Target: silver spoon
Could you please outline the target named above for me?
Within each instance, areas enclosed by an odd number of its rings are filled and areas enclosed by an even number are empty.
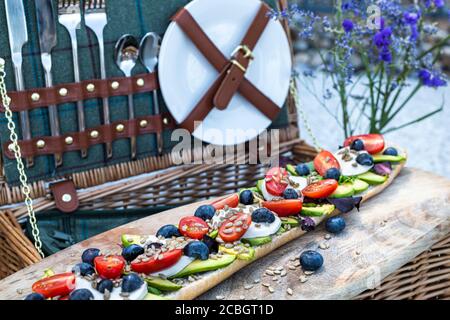
[[[115,59],[116,63],[121,71],[123,72],[126,77],[130,77],[132,70],[135,66],[139,57],[139,43],[137,39],[133,36],[128,34],[121,37],[116,44],[115,49]],[[131,120],[135,118],[133,96],[131,93],[128,97],[128,107],[129,119]],[[136,142],[136,137],[131,137],[131,155],[132,159],[136,158],[137,149]]]
[[[161,39],[159,35],[153,32],[150,32],[145,35],[141,41],[140,46],[140,51],[139,55],[142,63],[147,69],[150,73],[154,73],[156,69],[158,62],[158,57],[160,46]],[[158,98],[158,91],[155,89],[153,93],[154,111],[156,115],[160,114],[160,110]],[[157,132],[157,145],[159,154],[162,154],[163,145],[162,134]]]

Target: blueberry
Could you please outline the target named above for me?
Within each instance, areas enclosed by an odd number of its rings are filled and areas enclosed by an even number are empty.
[[[215,213],[215,208],[211,205],[202,205],[195,210],[194,216],[198,217],[206,221],[207,220],[211,220],[213,217]]]
[[[71,294],[69,296],[69,300],[94,300],[94,297],[91,291],[87,289],[78,289],[71,292]]]
[[[218,244],[216,240],[211,237],[210,237],[207,235],[205,235],[202,240],[207,246],[209,250],[210,253],[213,253],[218,252]]]
[[[76,264],[72,269],[72,272],[79,275],[84,276],[91,275],[95,273],[94,267],[90,264],[84,262]]]
[[[94,263],[95,262],[93,262],[96,257],[100,255],[100,250],[96,248],[89,248],[84,251],[82,255],[82,262],[84,262],[92,265],[93,267]]]
[[[339,216],[335,216],[337,217],[332,217],[327,220],[325,226],[326,230],[331,233],[336,234],[337,234],[343,231],[346,225],[344,218],[343,218]]]
[[[300,255],[300,263],[303,269],[307,271],[315,271],[319,269],[323,264],[323,260],[324,261],[322,256],[319,252],[311,250],[307,250]]]
[[[135,244],[133,244],[127,247],[122,250],[122,255],[125,260],[129,262],[130,262],[137,258],[137,257],[145,252],[144,248],[139,245]]]
[[[336,168],[331,168],[326,171],[325,176],[324,178],[329,179],[333,179],[337,181],[339,181],[341,174],[340,170]]]
[[[209,251],[208,245],[201,241],[192,241],[187,244],[184,248],[184,255],[194,258],[202,260],[207,260],[209,257]]]
[[[28,295],[27,295],[24,300],[46,300],[44,296],[42,294],[38,293],[32,293]]]
[[[372,166],[374,163],[373,158],[370,154],[366,153],[362,153],[357,156],[356,161],[358,163],[361,165],[368,166]]]
[[[398,152],[397,149],[396,149],[392,147],[388,147],[383,153],[385,155],[394,156],[398,156]]]
[[[122,292],[126,292],[130,293],[135,291],[139,289],[144,283],[144,282],[141,277],[134,273],[131,273],[124,276],[123,276],[122,280],[122,284],[121,289],[122,287]]]
[[[107,290],[110,292],[112,292],[114,285],[114,283],[109,279],[102,279],[97,285],[96,289],[101,293],[105,293],[105,290]]]
[[[306,176],[310,174],[310,169],[308,165],[303,163],[302,164],[298,164],[295,169],[295,170],[299,176]]]
[[[362,140],[361,139],[357,139],[353,141],[350,146],[350,149],[357,151],[361,151],[364,150],[364,144]]]
[[[182,236],[181,235],[178,229],[175,225],[165,225],[159,229],[156,235],[157,237],[161,236],[165,238],[172,238],[173,236],[178,237]]]
[[[271,223],[275,221],[275,217],[273,213],[269,210],[265,208],[260,208],[253,211],[252,216],[252,221],[258,223],[263,223],[263,222],[267,223]]]
[[[286,188],[284,192],[283,193],[283,198],[286,199],[297,199],[299,198],[299,194],[298,193],[295,189],[291,188]]]
[[[253,192],[250,190],[245,190],[241,192],[239,198],[241,203],[245,205],[250,205],[254,203],[254,199]]]

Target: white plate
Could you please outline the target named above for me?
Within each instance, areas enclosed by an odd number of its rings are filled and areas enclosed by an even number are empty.
[[[184,120],[216,79],[219,74],[195,46],[176,23],[172,22],[169,26],[162,41],[159,59],[159,78],[162,94],[170,112],[178,123]],[[291,72],[291,52],[286,34],[280,22],[271,19],[263,33],[254,50],[255,58],[247,70],[246,78],[281,108],[287,97]],[[185,7],[199,24],[208,36],[226,57],[230,57],[232,52],[240,43],[259,9],[261,4],[260,0],[194,0]],[[269,126],[271,122],[249,102],[236,93],[228,107],[222,111],[214,108],[199,127],[192,133],[195,137],[206,142],[219,145],[230,145],[242,143],[255,137]]]

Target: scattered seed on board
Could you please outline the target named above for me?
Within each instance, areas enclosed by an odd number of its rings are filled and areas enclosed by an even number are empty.
[[[283,277],[287,275],[287,271],[286,270],[282,270],[280,276]]]
[[[252,284],[246,284],[245,286],[244,284],[244,289],[247,290],[248,290],[252,289],[254,285]]]
[[[330,240],[331,239],[331,235],[329,234],[325,234],[324,238],[327,240]]]
[[[275,270],[274,273],[276,275],[280,275],[281,273],[281,271],[277,270]]]
[[[189,276],[188,279],[189,282],[193,282],[196,280],[191,276]]]
[[[294,262],[300,258],[296,257],[291,257],[289,260],[292,262]]]
[[[262,286],[269,287],[270,287],[270,284],[268,283],[262,283]]]
[[[216,300],[224,300],[225,297],[221,295],[217,295],[216,298]]]
[[[289,267],[289,270],[296,270],[296,266],[292,265],[289,265],[288,269]]]
[[[293,290],[291,288],[287,288],[287,290],[286,290],[289,295],[293,295]]]
[[[279,277],[278,276],[274,276],[272,279],[272,281],[278,281]]]
[[[300,266],[300,261],[296,261],[294,264],[295,268],[296,267]]]
[[[268,289],[270,293],[274,293],[275,291],[273,287],[269,286]]]
[[[273,276],[274,274],[274,272],[268,269],[268,270],[265,271],[266,274],[270,276]]]
[[[320,243],[319,247],[320,249],[325,250],[329,248],[329,244],[327,242],[324,242]]]
[[[240,296],[240,298],[239,296],[240,300],[245,300],[245,296]]]
[[[362,253],[358,250],[356,250],[355,253],[356,255],[360,255]]]
[[[260,282],[260,279],[254,279],[254,283],[256,284]]]
[[[310,275],[314,274],[314,271],[308,271],[306,269],[303,273],[306,275]]]
[[[299,277],[299,279],[301,283],[305,283],[308,279],[305,275],[303,275]]]
[[[22,295],[23,293],[23,289],[18,289],[16,290],[17,294]]]

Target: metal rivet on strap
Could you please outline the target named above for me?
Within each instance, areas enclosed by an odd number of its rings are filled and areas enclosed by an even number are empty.
[[[68,145],[72,145],[74,141],[74,139],[70,136],[69,136],[65,138],[65,143]]]
[[[122,124],[118,124],[116,127],[116,131],[119,132],[123,132],[125,130],[125,126]]]
[[[8,149],[12,152],[14,151],[14,143],[13,145],[12,143],[8,145]]]
[[[143,87],[145,84],[145,83],[144,79],[140,78],[136,80],[136,82],[139,87]]]
[[[62,197],[62,201],[66,203],[70,202],[72,200],[72,196],[69,194],[64,194]]]
[[[166,125],[170,124],[169,123],[169,119],[165,117],[164,119],[163,117],[163,123]]]
[[[36,146],[40,149],[44,148],[46,144],[44,140],[39,140],[36,142]]]
[[[90,137],[94,139],[98,138],[99,136],[99,132],[95,130],[94,130],[90,132]]]
[[[140,127],[142,128],[146,128],[148,124],[148,121],[147,120],[144,120],[140,121]]]
[[[37,93],[32,93],[31,97],[32,101],[36,102],[40,100],[40,95]]]
[[[61,88],[59,91],[59,95],[65,97],[63,96],[67,96],[68,92],[69,91],[65,88]]]
[[[94,92],[95,90],[95,85],[91,83],[87,85],[86,88],[88,92]]]
[[[115,81],[111,83],[111,86],[113,90],[117,90],[120,86],[119,82]]]

